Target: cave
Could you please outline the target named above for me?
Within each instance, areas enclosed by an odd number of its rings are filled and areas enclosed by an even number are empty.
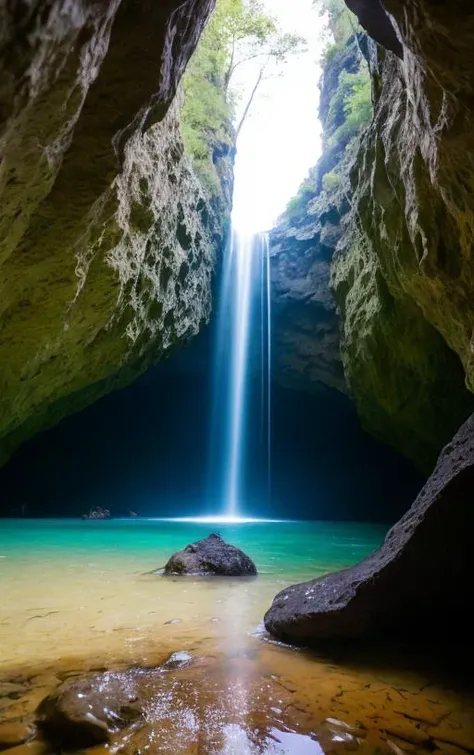
[[[116,0],[111,2],[7,2],[1,10],[0,330],[0,749],[9,755],[187,753],[210,755],[375,755],[461,755],[474,752],[471,534],[474,528],[474,386],[471,313],[474,198],[473,89],[474,8],[464,0],[296,0],[290,6],[282,0]]]

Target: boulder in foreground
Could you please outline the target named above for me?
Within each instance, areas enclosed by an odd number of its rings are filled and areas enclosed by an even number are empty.
[[[277,595],[265,616],[265,626],[270,633],[283,641],[311,646],[325,640],[379,638],[417,638],[425,641],[436,635],[459,637],[472,631],[468,616],[474,597],[474,584],[472,562],[472,534],[474,530],[474,415],[468,419],[451,442],[442,451],[435,469],[409,511],[389,532],[381,548],[354,567],[308,582],[287,587]]]
[[[255,564],[243,551],[230,544],[226,543],[219,534],[213,533],[207,537],[189,545],[185,549],[174,554],[167,563],[164,569],[164,575],[188,575],[205,576],[209,575],[224,576],[254,576],[258,573]]]
[[[37,711],[37,722],[49,741],[56,746],[66,750],[84,748],[108,742],[111,735],[141,716],[136,673],[112,673],[106,672],[69,680],[60,685],[54,693],[43,700]]]

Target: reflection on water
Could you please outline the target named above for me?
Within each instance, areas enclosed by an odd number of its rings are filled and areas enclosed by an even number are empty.
[[[110,745],[88,749],[88,755],[161,753],[173,755],[339,755],[354,751],[362,755],[417,754],[461,755],[474,752],[473,692],[460,687],[456,671],[465,672],[466,658],[448,664],[449,677],[403,652],[395,660],[385,652],[364,654],[351,646],[329,657],[311,654],[267,642],[257,629],[274,594],[289,582],[350,563],[375,546],[384,532],[344,525],[252,525],[227,537],[252,555],[263,574],[255,580],[164,578],[151,574],[175,550],[209,531],[189,531],[190,524],[145,528],[134,522],[128,526],[103,523],[20,525],[4,539],[0,530],[0,580],[2,595],[0,614],[0,749],[2,745],[2,721],[30,720],[40,702],[67,679],[99,679],[98,697],[84,696],[84,713],[99,716],[114,710],[113,696],[105,699],[106,678],[124,678],[138,689],[140,719],[113,728]],[[9,755],[52,755],[52,747],[40,739],[11,751]]]

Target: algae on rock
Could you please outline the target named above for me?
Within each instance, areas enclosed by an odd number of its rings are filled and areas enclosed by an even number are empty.
[[[366,63],[359,47],[364,36],[353,32],[353,25],[343,16],[333,27],[337,43],[330,47],[324,60],[319,113],[323,128],[323,154],[287,207],[270,234],[272,293],[275,376],[279,382],[299,390],[318,391],[325,386],[347,393],[339,345],[339,319],[331,287],[331,262],[342,233],[342,220],[349,208],[346,189],[349,168],[361,128],[371,113],[370,82]]]
[[[209,318],[211,297],[211,278],[216,250],[223,239],[229,207],[213,208],[184,152],[179,125],[179,101],[173,101],[179,80],[212,6],[212,0],[188,0],[168,3],[165,8],[148,0],[119,0],[106,6],[84,0],[72,7],[59,0],[50,0],[46,3],[32,2],[22,18],[5,8],[0,11],[2,30],[0,57],[2,68],[0,136],[3,156],[1,168],[0,305],[0,460],[5,460],[24,439],[86,405],[112,389],[126,384],[178,343],[187,339]]]
[[[375,118],[366,134],[352,173],[353,223],[343,250],[335,259],[333,280],[342,318],[342,350],[346,376],[366,429],[400,449],[428,471],[439,451],[473,408],[474,402],[464,383],[472,389],[474,382],[472,355],[472,308],[469,304],[473,287],[470,230],[474,216],[474,193],[472,155],[472,85],[454,70],[442,74],[441,53],[446,40],[441,23],[452,25],[451,11],[423,8],[426,24],[413,26],[416,2],[412,1],[405,16],[397,2],[390,3],[405,37],[404,62],[370,44],[370,62],[376,100]],[[462,68],[467,65],[466,39],[474,39],[473,23],[455,31],[456,45],[446,50],[446,59]]]

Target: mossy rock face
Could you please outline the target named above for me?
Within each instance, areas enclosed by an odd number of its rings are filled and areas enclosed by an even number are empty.
[[[214,254],[223,236],[225,208],[202,210],[209,203],[183,154],[176,87],[212,6],[211,0],[189,0],[162,4],[143,0],[104,4],[83,0],[80,14],[64,15],[57,0],[49,0],[47,14],[43,3],[32,2],[21,19],[2,11],[0,126],[3,159],[0,171],[0,461],[6,459],[22,440],[111,390],[129,382],[176,344],[191,337],[209,317]]]
[[[474,14],[462,0],[447,5],[414,1],[386,0],[383,4],[394,19],[404,43],[404,62],[392,54],[372,48],[372,72],[376,97],[375,117],[362,145],[352,175],[353,227],[344,251],[334,261],[333,280],[342,318],[342,354],[346,375],[366,428],[406,453],[425,469],[430,467],[439,451],[473,407],[473,398],[464,385],[474,388],[474,361],[472,339],[474,320],[474,83]]]
[[[274,375],[281,384],[297,390],[313,392],[330,387],[346,394],[347,389],[340,352],[339,321],[336,302],[331,289],[331,262],[341,236],[341,221],[349,209],[344,193],[348,172],[347,140],[334,140],[335,132],[344,120],[343,99],[337,95],[341,76],[358,72],[364,62],[359,47],[356,35],[351,35],[325,63],[322,80],[319,115],[323,126],[323,153],[318,163],[311,171],[270,234],[272,296],[273,340],[272,347]],[[325,191],[323,178],[331,172],[341,176],[341,183],[336,190]]]

